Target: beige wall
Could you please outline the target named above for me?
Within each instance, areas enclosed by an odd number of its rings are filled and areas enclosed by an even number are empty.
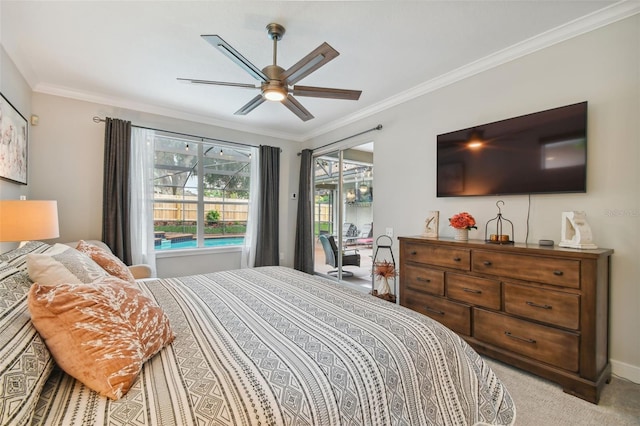
[[[471,232],[471,238],[484,239],[484,224],[497,215],[496,200],[504,200],[503,215],[514,222],[516,241],[525,241],[529,200],[527,196],[452,198],[435,198],[435,141],[438,134],[585,100],[589,101],[588,134],[588,190],[587,194],[531,195],[528,242],[534,244],[540,239],[560,240],[562,211],[585,210],[597,245],[614,249],[611,276],[610,351],[614,372],[640,383],[640,245],[640,18],[640,14],[630,18],[499,66],[420,97],[310,141],[316,147],[381,124],[384,129],[349,141],[353,145],[371,140],[375,140],[375,196],[374,211],[376,236],[389,227],[394,229],[395,236],[420,234],[428,211],[440,210],[440,235],[454,236],[446,218],[460,211],[470,211],[479,222],[479,230]]]
[[[0,44],[0,91],[23,116],[29,120],[31,113],[31,90],[26,81],[19,72],[12,61],[5,52],[4,48]],[[0,179],[0,199],[19,199],[20,195],[29,196],[29,185],[22,185]],[[0,252],[6,251],[15,245],[12,243],[0,243]],[[28,162],[33,148],[28,144]],[[30,173],[29,162],[27,172]],[[27,181],[30,182],[29,175]]]

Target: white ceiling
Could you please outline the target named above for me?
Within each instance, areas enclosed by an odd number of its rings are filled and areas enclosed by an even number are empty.
[[[637,12],[639,2],[587,1],[294,1],[233,1],[20,1],[2,0],[0,4],[0,39],[5,49],[34,91],[58,95],[298,140],[315,136],[463,77]],[[255,84],[253,78],[201,38],[200,34],[217,34],[261,69],[272,62],[272,44],[264,28],[271,21],[286,27],[286,34],[278,46],[278,64],[286,69],[325,41],[341,53],[338,57],[301,81],[303,85],[363,90],[359,102],[301,97],[297,99],[316,117],[305,123],[283,106],[276,103],[264,103],[246,116],[235,116],[234,112],[259,93],[250,89],[190,84],[176,81],[181,77]]]

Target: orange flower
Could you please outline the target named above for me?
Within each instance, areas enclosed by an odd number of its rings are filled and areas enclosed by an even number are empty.
[[[385,261],[376,263],[374,274],[378,277],[383,278],[390,278],[395,276],[395,268],[393,264],[387,261]]]
[[[455,215],[451,218],[449,218],[450,226],[451,226],[457,229],[477,229],[475,219],[469,213],[465,212],[460,213]]]

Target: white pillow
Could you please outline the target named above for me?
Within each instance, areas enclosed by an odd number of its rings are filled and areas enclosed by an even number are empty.
[[[64,244],[56,244],[44,253],[40,254],[28,254],[26,259],[28,275],[31,280],[42,285],[77,284],[89,283],[109,275],[108,273],[87,255],[76,250]]]

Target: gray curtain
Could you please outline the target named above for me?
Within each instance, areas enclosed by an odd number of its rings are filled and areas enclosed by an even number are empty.
[[[259,171],[260,191],[257,224],[256,253],[255,260],[255,266],[275,266],[279,265],[279,185],[280,163],[280,149],[275,147],[265,146],[260,146],[259,163]]]
[[[130,232],[129,168],[131,151],[131,122],[116,119],[106,118],[105,123],[103,192],[103,218],[102,239],[108,245],[115,255],[128,265],[132,263],[131,255]]]
[[[294,259],[294,268],[310,274],[314,274],[313,221],[313,206],[312,169],[313,163],[312,150],[306,149],[301,152],[301,160],[299,182],[295,246]]]

